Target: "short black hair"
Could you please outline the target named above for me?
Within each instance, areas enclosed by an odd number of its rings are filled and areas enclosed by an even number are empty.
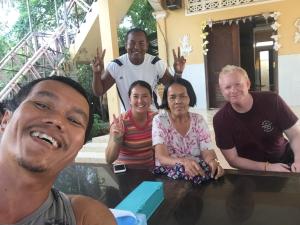
[[[125,39],[125,45],[127,42],[129,34],[134,33],[140,33],[138,32],[144,33],[145,37],[148,43],[149,41],[148,36],[145,30],[138,28],[134,28],[130,29],[126,34]]]
[[[169,87],[173,85],[174,84],[178,84],[183,86],[186,88],[188,95],[190,99],[189,106],[193,107],[194,106],[196,105],[197,100],[195,92],[193,88],[193,87],[190,82],[185,79],[181,78],[175,78],[175,79],[165,86],[164,90],[163,95],[162,103],[159,108],[164,109],[169,109],[168,100],[167,96]]]
[[[150,85],[150,84],[145,81],[141,80],[138,80],[134,82],[130,85],[128,92],[128,95],[130,98],[132,90],[135,86],[141,86],[146,88],[149,92],[150,96],[152,96],[152,89]]]
[[[7,109],[13,112],[18,108],[21,103],[25,100],[30,93],[34,86],[42,81],[44,81],[51,80],[60,82],[65,84],[71,87],[83,96],[86,100],[89,106],[89,118],[87,127],[85,135],[85,139],[84,142],[86,143],[90,134],[93,122],[93,115],[92,106],[87,94],[83,87],[77,82],[73,80],[70,78],[62,76],[49,76],[51,77],[46,77],[37,79],[30,82],[21,87],[21,88],[18,93],[13,96],[12,99],[9,100],[7,105]]]

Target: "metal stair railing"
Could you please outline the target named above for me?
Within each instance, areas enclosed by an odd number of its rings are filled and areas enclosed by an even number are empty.
[[[33,33],[28,33],[25,37],[21,39],[17,45],[6,54],[2,60],[1,58],[0,65],[0,71],[6,63],[10,61],[19,50],[25,47],[26,44],[29,43],[29,42],[33,36]]]
[[[67,14],[69,14],[74,4],[78,4],[85,12],[89,12],[91,8],[90,5],[88,5],[85,1],[81,0],[72,0],[68,6],[67,9]]]
[[[68,17],[72,13],[72,9],[78,4],[86,14],[91,11],[91,7],[83,0],[71,0],[64,6],[66,14],[64,23],[57,29],[55,33],[49,37],[49,34],[39,32],[27,34],[0,62],[0,78],[8,74],[17,72],[4,88],[0,91],[0,101],[2,101],[10,95],[19,90],[19,84],[35,79],[47,76],[51,76],[55,74],[60,75],[65,75],[64,71],[60,69],[60,65],[65,61],[64,56],[64,52],[69,46],[70,41],[74,40],[74,37],[79,28],[79,25],[75,26],[69,21],[68,23]]]
[[[32,32],[27,34],[0,62],[0,75],[3,80],[7,79],[11,79],[13,75],[15,75],[34,54],[37,50],[41,46],[47,42],[47,36],[51,36],[48,34],[36,32]]]
[[[74,8],[75,12],[73,12],[73,13],[77,13],[76,12],[75,6],[78,5],[86,14],[90,12],[92,9],[92,7],[83,0],[70,0],[68,5],[67,5],[65,9],[66,11],[66,17],[68,18],[65,18],[67,21],[66,27],[67,25],[67,27],[70,40],[71,41],[73,40],[77,32],[79,32],[80,25],[75,22],[76,21],[72,22],[72,21],[69,17],[72,13],[72,11]],[[62,12],[62,16],[64,17],[65,15],[64,16]],[[60,18],[63,20],[64,18]],[[77,18],[78,20],[78,17]]]
[[[24,64],[27,60],[27,59],[31,57],[37,49],[37,44],[35,40],[35,33],[28,33],[13,49],[9,51],[9,52],[0,62],[0,76],[1,78],[4,82],[11,78],[19,69],[21,69]]]
[[[50,66],[52,65],[51,71],[56,70],[57,70],[56,64],[52,62],[56,60],[51,53],[61,54],[60,58],[64,57],[61,50],[63,46],[65,44],[61,42],[64,40],[62,38],[66,29],[64,25],[60,26],[62,27],[59,27],[58,31],[49,38],[50,40],[41,46],[25,64],[9,82],[0,93],[0,101],[4,100],[9,94],[11,91],[15,91],[19,89],[18,84],[18,83],[23,76],[27,75],[27,76],[31,75],[33,79],[35,79],[43,77],[41,73],[40,73],[37,68],[39,61],[37,60],[40,60],[42,56],[44,56],[43,60],[48,60],[48,62]],[[57,49],[53,48],[56,46],[61,49]]]

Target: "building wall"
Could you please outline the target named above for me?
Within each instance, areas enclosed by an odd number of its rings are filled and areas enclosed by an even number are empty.
[[[202,51],[201,24],[208,20],[219,21],[261,14],[267,12],[280,12],[281,14],[277,22],[282,25],[279,28],[278,33],[280,36],[279,43],[283,46],[279,49],[278,56],[278,66],[279,94],[291,105],[300,105],[300,99],[295,97],[300,95],[300,75],[298,71],[300,71],[300,43],[294,43],[294,37],[296,30],[294,24],[297,18],[300,18],[299,10],[300,4],[300,0],[284,0],[255,5],[249,5],[249,6],[204,13],[198,15],[186,16],[184,9],[185,8],[173,11],[167,10],[167,16],[164,22],[164,29],[167,45],[166,45],[159,28],[158,32],[159,49],[167,49],[167,54],[161,56],[172,65],[173,63],[172,49],[180,45],[180,41],[183,35],[188,34],[190,38],[190,43],[192,47],[192,52],[187,57],[187,64],[184,72],[183,77],[191,81],[197,93],[198,101],[197,108],[206,108],[207,106],[205,71],[204,68],[204,59]]]

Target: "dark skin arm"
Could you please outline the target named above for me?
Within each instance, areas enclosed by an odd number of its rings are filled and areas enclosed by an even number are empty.
[[[99,96],[101,96],[107,92],[107,91],[115,82],[111,75],[108,71],[104,69],[104,61],[105,51],[104,49],[100,55],[100,51],[97,47],[97,53],[92,63],[93,76],[93,80],[92,87],[94,95]]]
[[[184,56],[181,55],[180,48],[178,47],[177,51],[177,55],[175,49],[173,49],[173,54],[174,62],[173,66],[175,73],[175,78],[177,77],[181,77],[183,71],[185,66],[186,60],[184,57]],[[174,78],[169,72],[168,69],[167,69],[164,74],[160,81],[165,85],[166,84],[171,82]]]
[[[101,96],[107,92],[107,91],[115,82],[110,73],[106,70],[104,70],[104,62],[105,50],[103,50],[101,54],[100,51],[97,47],[97,53],[92,63],[93,75],[93,81],[92,85],[93,93],[97,96]],[[185,66],[186,60],[181,54],[180,49],[178,46],[177,53],[173,48],[173,54],[174,62],[173,66],[175,71],[175,77],[181,77],[183,71]],[[161,79],[160,81],[164,84],[171,82],[174,78],[169,72],[166,68],[165,73]]]

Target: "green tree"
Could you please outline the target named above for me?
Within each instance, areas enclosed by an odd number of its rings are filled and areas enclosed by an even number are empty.
[[[29,0],[29,4],[32,27],[33,31],[53,31],[56,27],[55,9],[54,4],[54,0]],[[30,32],[29,19],[26,1],[16,1],[16,7],[19,12],[19,17],[17,21],[8,34],[10,39],[17,43],[20,40],[28,33]]]
[[[12,46],[13,45],[5,35],[1,36],[0,37],[0,59],[2,59],[9,51]]]
[[[83,87],[87,92],[92,103],[93,107],[93,125],[90,137],[88,138],[90,139],[93,137],[105,134],[107,134],[109,131],[108,112],[107,105],[99,101],[99,97],[94,96],[92,90],[92,80],[93,76],[92,73],[91,66],[86,64],[78,64],[76,68],[76,73],[78,81]]]
[[[127,15],[125,16],[129,17],[127,19],[131,21],[132,25],[132,26],[128,28],[126,27],[119,27],[118,30],[118,36],[119,46],[124,46],[125,42],[125,36],[128,30],[134,27],[137,27],[143,29],[149,34],[155,33],[156,31],[156,22],[152,14],[153,10],[153,9],[147,0],[135,0],[129,9]]]
[[[49,32],[53,31],[57,28],[56,13],[54,5],[57,3],[58,12],[59,18],[59,22],[62,23],[64,16],[63,14],[64,10],[63,4],[64,0],[29,0],[29,8],[32,26],[33,31],[44,32]],[[28,11],[26,1],[22,0],[23,1],[15,1],[15,6],[19,12],[19,17],[17,21],[8,34],[8,38],[16,44],[20,40],[28,33],[30,32],[29,19]],[[74,7],[69,15],[68,19],[72,21],[75,24],[79,23],[77,19],[82,20],[84,16],[85,12],[79,7]],[[91,1],[86,1],[89,3]]]

